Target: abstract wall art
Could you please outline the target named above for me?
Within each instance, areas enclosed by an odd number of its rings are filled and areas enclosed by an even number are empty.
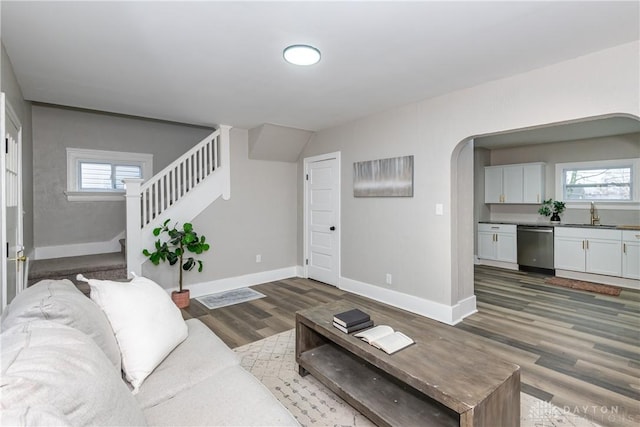
[[[359,162],[354,163],[354,197],[413,197],[413,170],[414,156],[399,157]]]

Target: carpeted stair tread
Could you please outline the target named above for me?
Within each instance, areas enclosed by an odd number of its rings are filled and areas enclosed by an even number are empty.
[[[113,253],[72,257],[50,259],[33,261],[30,266],[29,279],[39,279],[73,275],[80,273],[91,272],[95,272],[126,269],[126,260],[121,252]]]
[[[104,280],[123,281],[127,281],[126,262],[124,256],[121,252],[113,253],[61,258],[32,261],[29,272],[28,287],[44,279],[67,279],[71,281],[85,294],[89,296],[89,287],[87,283],[83,282],[79,282],[76,278],[77,274],[82,274],[87,278]]]

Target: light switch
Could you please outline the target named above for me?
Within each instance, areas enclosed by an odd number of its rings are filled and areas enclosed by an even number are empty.
[[[444,215],[444,208],[443,204],[439,204],[439,203],[435,205],[435,214],[440,216]]]

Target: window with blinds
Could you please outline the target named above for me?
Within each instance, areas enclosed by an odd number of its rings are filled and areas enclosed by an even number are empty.
[[[128,178],[142,178],[142,170],[141,166],[131,165],[122,165],[110,163],[80,162],[79,178],[80,190],[103,191],[124,190],[124,184],[122,180]]]
[[[105,201],[124,200],[123,194],[125,189],[124,179],[140,179],[147,180],[152,177],[153,167],[153,154],[111,151],[71,148],[67,148],[67,189],[65,193],[69,201],[78,201],[101,200]]]

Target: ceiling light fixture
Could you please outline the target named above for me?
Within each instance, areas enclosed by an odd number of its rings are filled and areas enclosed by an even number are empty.
[[[320,52],[317,48],[307,45],[302,45],[291,45],[284,49],[283,54],[284,59],[288,62],[295,65],[301,65],[306,66],[315,64],[320,61],[321,56]]]

